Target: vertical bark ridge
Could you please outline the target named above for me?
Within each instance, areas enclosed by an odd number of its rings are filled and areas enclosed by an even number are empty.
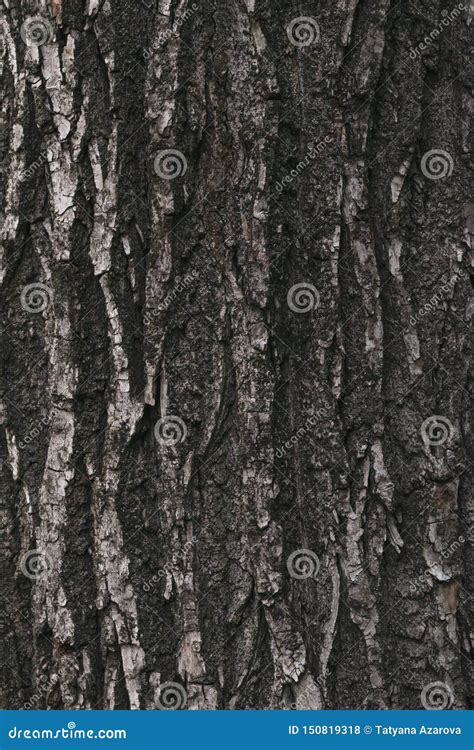
[[[1,69],[2,289],[6,303],[2,314],[1,537],[2,579],[0,629],[8,646],[0,686],[3,707],[162,709],[170,684],[183,708],[420,708],[422,690],[435,680],[445,682],[455,709],[472,703],[472,501],[469,494],[470,284],[467,252],[472,246],[472,203],[468,201],[470,113],[467,10],[448,16],[439,1],[306,3],[248,0],[231,3],[182,0],[27,3],[14,1],[1,14]],[[447,152],[453,166],[445,179],[427,178],[423,160],[432,148]],[[448,438],[440,445],[429,444],[423,425],[435,414],[449,421]],[[24,22],[39,15],[48,38],[40,45],[25,41]],[[303,16],[314,39],[300,46],[295,25]],[[294,567],[294,556],[303,554],[316,569],[309,576]],[[40,310],[25,295],[31,283],[38,289]],[[431,40],[422,54],[411,54],[426,36]],[[39,561],[45,569],[30,571],[26,563]]]

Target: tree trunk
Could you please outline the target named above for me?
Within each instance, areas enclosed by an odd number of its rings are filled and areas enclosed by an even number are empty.
[[[434,0],[400,1],[186,0],[4,0],[0,53],[2,62],[3,378],[0,628],[2,633],[1,706],[5,708],[431,708],[472,706],[473,502],[470,492],[469,371],[469,249],[474,209],[469,197],[469,8]]]

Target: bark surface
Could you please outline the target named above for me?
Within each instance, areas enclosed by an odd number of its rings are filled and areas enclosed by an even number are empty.
[[[470,268],[474,207],[470,197],[471,11],[439,0],[198,0],[41,0],[4,0],[1,19],[2,383],[0,549],[1,708],[160,709],[164,703],[183,708],[422,708],[439,694],[448,708],[470,708],[473,698],[473,502],[470,485],[473,458],[470,425]]]

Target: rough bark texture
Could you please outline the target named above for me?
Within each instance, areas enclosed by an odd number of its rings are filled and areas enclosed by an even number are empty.
[[[0,52],[2,68],[1,179],[3,254],[1,484],[1,706],[5,708],[161,708],[164,702],[186,708],[419,708],[433,700],[433,682],[448,708],[470,707],[473,694],[473,502],[469,484],[473,458],[469,421],[469,255],[474,209],[469,200],[470,10],[438,0],[198,0],[48,0],[3,0]]]

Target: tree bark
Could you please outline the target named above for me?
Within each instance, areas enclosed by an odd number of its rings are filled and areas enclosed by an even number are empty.
[[[0,49],[3,87],[1,134],[3,246],[0,629],[3,637],[0,704],[4,708],[109,709],[216,708],[464,708],[472,706],[473,572],[472,438],[469,427],[470,304],[469,248],[472,241],[474,204],[469,201],[470,11],[438,0],[306,0],[198,0],[49,0],[4,0]]]

